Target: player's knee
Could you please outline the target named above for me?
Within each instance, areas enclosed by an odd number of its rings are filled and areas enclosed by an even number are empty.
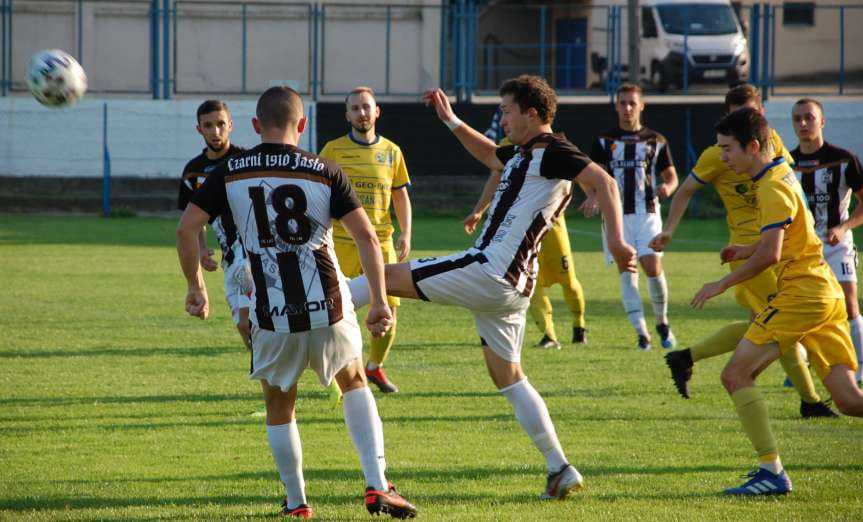
[[[721,371],[720,377],[721,383],[728,393],[732,393],[743,387],[743,380],[742,375],[739,369],[733,366],[727,366]]]
[[[833,401],[837,408],[843,415],[859,417],[863,417],[863,393],[857,391],[857,393],[845,395],[833,395]]]

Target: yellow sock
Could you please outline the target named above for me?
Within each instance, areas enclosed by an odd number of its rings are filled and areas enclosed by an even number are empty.
[[[816,390],[810,373],[798,350],[798,344],[793,347],[785,350],[780,356],[780,362],[788,377],[803,401],[811,404],[816,403],[821,401],[820,397]]]
[[[724,326],[708,337],[690,347],[693,362],[733,351],[748,328],[749,322],[737,321]]]
[[[369,357],[369,361],[373,362],[381,367],[388,356],[388,354],[394,343],[397,324],[397,320],[394,318],[392,325],[387,333],[380,337],[372,337],[370,341]]]
[[[583,289],[579,281],[576,277],[571,277],[569,286],[563,285],[563,295],[566,302],[573,317],[573,326],[584,328],[585,324],[584,313],[585,315],[585,301]]]
[[[543,334],[553,340],[557,340],[553,320],[553,312],[551,303],[549,299],[545,294],[544,289],[537,287],[529,304],[529,312],[537,327]]]
[[[769,425],[768,412],[766,404],[759,390],[754,386],[741,389],[731,394],[731,398],[735,406],[745,432],[757,453],[760,462],[770,462],[778,459],[778,453],[777,446]]]

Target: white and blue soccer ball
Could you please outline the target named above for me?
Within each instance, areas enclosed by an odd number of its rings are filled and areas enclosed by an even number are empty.
[[[87,88],[87,77],[81,65],[69,54],[61,50],[50,49],[38,52],[31,57],[27,78],[27,85],[34,98],[41,104],[51,107],[64,107],[73,105],[82,98]]]

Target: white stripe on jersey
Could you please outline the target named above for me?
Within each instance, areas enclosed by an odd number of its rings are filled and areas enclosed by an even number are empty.
[[[657,185],[656,160],[662,152],[662,148],[667,145],[653,140],[647,141],[615,140],[608,138],[599,138],[602,145],[607,151],[611,146],[611,159],[609,165],[610,173],[617,183],[619,192],[623,201],[629,191],[634,191],[634,209],[624,209],[624,213],[648,214],[646,174],[650,174],[650,186],[654,211],[650,213],[658,212],[659,202],[655,189]],[[629,188],[625,173],[629,170],[634,170],[634,186]],[[633,154],[627,155],[628,145],[634,148]]]
[[[348,289],[333,250],[330,207],[331,190],[328,179],[298,172],[261,172],[226,176],[226,193],[241,238],[250,258],[255,284],[250,317],[257,326],[279,332],[303,331],[331,325],[334,312],[340,318],[353,310]],[[339,298],[334,300],[333,288],[327,289],[327,282],[337,285]],[[258,216],[265,217],[266,223],[258,223]],[[272,329],[260,322],[272,321]]]
[[[506,163],[498,189],[493,198],[484,226],[475,245],[475,249],[482,251],[488,260],[483,266],[489,275],[514,286],[518,291],[528,295],[532,292],[538,267],[536,254],[539,248],[539,239],[547,231],[556,215],[564,209],[569,200],[572,187],[571,181],[560,179],[550,179],[539,175],[545,148],[535,148],[530,151],[519,152]]]
[[[835,165],[829,165],[824,168],[817,169],[811,174],[814,178],[814,217],[816,232],[821,239],[825,239],[828,228],[830,199],[834,197],[830,190],[830,185],[834,183],[833,174]],[[836,194],[839,200],[838,207],[839,214],[838,219],[839,224],[845,221],[849,218],[849,208],[852,192],[847,183],[845,171],[850,163],[842,162],[839,166],[839,179]],[[795,171],[799,180],[803,180],[801,171]]]

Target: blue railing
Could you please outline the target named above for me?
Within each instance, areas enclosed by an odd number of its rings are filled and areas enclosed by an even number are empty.
[[[296,23],[303,48],[285,54],[297,76],[299,90],[311,96],[344,94],[347,83],[376,81],[375,88],[383,95],[415,96],[435,81],[463,101],[480,92],[495,90],[501,79],[525,72],[546,76],[556,88],[575,93],[612,93],[629,75],[624,23],[625,5],[495,4],[477,0],[450,0],[420,5],[374,4],[365,5],[330,2],[301,3],[270,0],[217,3],[212,0],[59,0],[51,5],[68,4],[69,40],[88,71],[98,71],[100,60],[84,63],[94,47],[86,31],[85,12],[96,4],[135,5],[148,25],[149,66],[136,85],[104,88],[91,81],[92,90],[146,93],[159,100],[178,94],[250,94],[261,91],[261,43],[254,37],[261,23]],[[749,81],[761,87],[765,95],[805,93],[815,80],[819,92],[863,94],[863,65],[858,52],[848,53],[860,45],[857,34],[847,29],[863,25],[863,5],[814,4],[811,27],[788,29],[787,10],[801,8],[785,4],[755,3],[740,11],[739,20],[748,24]],[[189,49],[200,44],[185,27],[203,9],[212,9],[236,24],[229,34],[235,39],[238,52],[219,66],[236,71],[232,76],[236,83],[224,84],[221,77],[209,82],[191,82]],[[26,52],[13,37],[13,31],[29,31],[16,13],[38,13],[40,0],[0,0],[0,96],[23,89]],[[435,72],[437,79],[425,78],[405,87],[402,41],[410,24],[427,24],[432,18],[439,33],[435,47],[437,62],[407,65]],[[365,78],[345,77],[333,64],[347,56],[363,59],[364,40],[375,41],[381,51],[375,58],[377,68]],[[827,73],[814,80],[788,64],[788,58],[815,44],[825,46],[821,62],[836,60]],[[682,76],[675,82],[678,93],[705,92],[703,85],[693,83],[705,67],[692,61],[688,22],[683,40]],[[344,49],[338,37],[344,26],[338,15],[372,23],[356,47]],[[584,17],[589,35],[582,39],[562,40],[560,22],[570,16]],[[268,19],[266,10],[293,9],[289,15]],[[725,86],[719,85],[709,92],[720,93]],[[91,80],[112,75],[91,74]],[[640,64],[649,72],[652,64]]]

